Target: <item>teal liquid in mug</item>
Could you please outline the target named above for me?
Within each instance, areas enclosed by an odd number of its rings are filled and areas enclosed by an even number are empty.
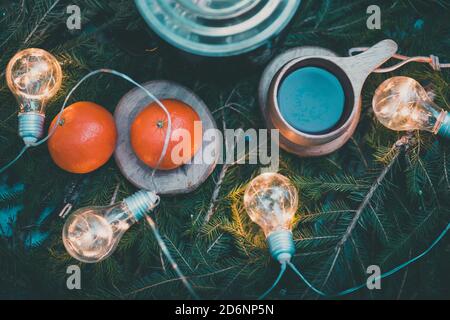
[[[310,134],[322,134],[332,130],[338,123],[343,115],[345,104],[345,95],[344,90],[340,82],[336,76],[327,70],[317,67],[303,67],[289,74],[280,84],[278,95],[278,104],[282,117],[293,127],[299,131]]]

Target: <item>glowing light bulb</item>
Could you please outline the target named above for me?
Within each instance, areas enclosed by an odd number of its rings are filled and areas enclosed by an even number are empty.
[[[46,105],[49,99],[53,97],[60,88],[62,80],[62,72],[61,67],[55,57],[46,51],[41,49],[31,48],[19,52],[11,59],[6,68],[6,78],[8,86],[16,98],[19,104],[19,134],[27,145],[34,143],[43,135]]]
[[[295,247],[292,232],[293,219],[298,208],[298,192],[289,179],[277,173],[263,173],[251,181],[246,189],[244,197],[244,205],[251,220],[259,225],[262,229],[266,236],[270,251],[272,256],[281,263],[288,262],[291,258],[295,251]]]
[[[81,262],[90,263],[95,263],[103,260],[110,256],[115,250],[124,233],[135,223],[142,219],[146,213],[156,207],[159,202],[159,197],[152,192],[146,191],[139,191],[133,195],[114,205],[105,207],[88,207],[80,209],[73,213],[67,220],[63,229],[63,242],[66,249],[70,255]]]
[[[373,109],[378,120],[386,127],[397,131],[424,130],[450,138],[450,118],[447,112],[438,107],[431,99],[423,87],[414,79],[407,77],[393,77],[383,82],[376,91],[373,100]]]

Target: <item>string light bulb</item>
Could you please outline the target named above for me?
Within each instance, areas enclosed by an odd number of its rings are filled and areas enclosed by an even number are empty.
[[[67,220],[63,228],[63,242],[66,249],[71,256],[80,261],[86,263],[97,263],[107,258],[114,252],[124,233],[134,224],[144,218],[146,213],[155,208],[159,202],[159,198],[155,193],[148,191],[139,191],[120,202],[110,206],[104,207],[86,207],[78,210],[71,215]]]
[[[425,130],[445,137],[450,138],[450,117],[447,112],[438,107],[432,100],[422,86],[415,80],[411,78],[399,76],[391,78],[383,82],[377,89],[373,98],[373,109],[378,120],[385,126],[390,129],[398,131]]]
[[[297,190],[288,178],[278,173],[263,173],[252,180],[246,188],[244,196],[244,205],[251,220],[260,226],[265,234],[272,257],[282,264],[289,262],[295,252],[295,248],[292,231],[293,220],[299,205]]]
[[[45,110],[47,103],[57,92],[61,86],[62,80],[62,72],[61,67],[56,58],[48,52],[44,50],[35,48],[30,48],[18,52],[9,62],[6,69],[6,78],[8,86],[17,99],[19,106],[19,134],[23,139],[26,145],[30,145],[36,142],[43,134],[44,130]]]

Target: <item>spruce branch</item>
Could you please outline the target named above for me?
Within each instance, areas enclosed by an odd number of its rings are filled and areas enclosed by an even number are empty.
[[[126,294],[126,296],[132,295],[137,293],[157,287],[168,283],[181,281],[184,279],[188,280],[201,278],[213,276],[218,274],[223,273],[238,267],[239,266],[231,266],[226,268],[212,272],[204,274],[198,275],[185,276],[184,278],[180,277],[169,279],[156,283],[142,287],[143,288],[136,289]]]
[[[204,220],[204,224],[208,223],[214,214],[222,186],[228,171],[231,167],[247,157],[256,150],[252,149],[245,154],[243,156],[232,163],[227,163],[223,164],[218,178],[216,182],[210,202],[209,208],[206,215]],[[236,92],[237,88],[234,88],[229,96],[226,101],[224,106],[218,109],[221,111],[222,117],[222,122],[223,132],[227,131],[227,127],[225,113],[228,108],[242,115],[247,118],[245,114],[242,114],[242,112],[234,107],[234,106],[238,104],[230,102],[231,99]],[[225,143],[226,153],[231,150],[226,150],[230,144],[230,142],[227,135],[225,135]],[[233,145],[236,146],[236,142],[233,142]]]
[[[40,25],[44,22],[47,17],[51,12],[57,5],[60,1],[61,0],[55,0],[53,4],[51,5],[38,22],[27,37],[26,38],[23,43],[23,45],[26,45],[33,36],[38,29]]]
[[[445,147],[444,150],[442,152],[442,156],[444,176],[444,181],[445,179],[447,189],[450,189],[450,185],[448,172],[447,165],[447,153]]]
[[[222,184],[223,184],[226,174],[231,165],[228,164],[224,164],[221,169],[217,182],[215,184],[214,190],[211,199],[208,211],[207,212],[204,223],[208,223],[213,215],[215,211]]]
[[[357,150],[360,157],[363,162],[365,168],[367,169],[369,166],[369,165],[360,146],[354,137],[353,136],[350,138],[351,142],[355,145],[356,150]]]
[[[230,166],[230,165],[226,163],[222,165],[222,166],[218,179],[215,184],[214,190],[212,195],[208,211],[207,212],[204,222],[204,224],[207,224],[210,220],[214,213],[216,206],[217,200],[219,196],[221,188],[227,172]],[[225,109],[224,107],[221,111],[222,115],[222,125],[224,132],[226,131],[227,127],[225,117]],[[227,141],[227,136],[225,136],[225,148],[227,148],[229,141]],[[229,100],[231,96],[227,99]],[[228,105],[227,102],[226,105]]]
[[[400,288],[397,295],[397,300],[400,300],[403,292],[404,286],[405,286],[408,275],[409,267],[407,267],[404,273],[401,283]],[[412,250],[410,250],[408,260],[411,259],[412,255]]]
[[[208,248],[206,252],[207,253],[209,253],[213,248],[220,240],[223,236],[225,234],[221,233]]]
[[[151,50],[158,43],[130,0],[107,1],[101,0],[82,1],[83,29],[70,33],[65,26],[65,0],[61,1],[47,14],[55,0],[0,1],[0,105],[0,157],[5,160],[12,158],[21,142],[17,139],[16,106],[5,81],[4,72],[9,59],[22,47],[35,46],[44,48],[56,56],[63,67],[65,76],[61,90],[48,107],[48,120],[54,117],[66,93],[87,70],[109,67],[122,70],[143,82],[155,78],[171,78],[192,88],[210,106],[220,107],[212,111],[220,124],[220,112],[225,108],[227,127],[264,127],[255,98],[259,72],[236,72],[229,78],[211,72],[211,81],[196,76],[201,65],[176,67],[168,50]],[[160,260],[161,251],[146,225],[136,225],[125,233],[115,254],[104,264],[93,266],[82,265],[84,277],[83,290],[65,291],[60,284],[66,282],[65,266],[75,263],[61,243],[61,220],[44,224],[49,236],[42,245],[31,250],[25,248],[17,231],[36,223],[37,213],[44,207],[60,208],[60,199],[77,206],[109,204],[120,180],[118,199],[134,190],[112,161],[86,177],[78,200],[67,196],[66,185],[73,177],[54,166],[48,152],[41,148],[32,150],[17,166],[4,175],[0,187],[0,214],[23,206],[15,221],[1,221],[0,230],[14,228],[13,236],[0,237],[0,295],[7,298],[38,296],[43,298],[72,299],[146,298],[153,299],[184,299],[188,296],[181,288],[181,282],[168,263]],[[253,298],[269,283],[272,265],[262,233],[246,215],[242,206],[243,182],[255,171],[253,166],[228,166],[221,182],[221,166],[214,172],[214,180],[210,179],[194,194],[172,197],[158,208],[158,224],[174,245],[165,240],[170,251],[205,297],[239,299],[244,297]],[[401,155],[367,205],[342,250],[327,286],[328,292],[336,292],[341,282],[357,283],[362,270],[374,259],[381,266],[410,256],[416,246],[433,238],[435,229],[443,221],[448,221],[450,173],[447,143],[428,134],[414,134],[419,146],[412,142],[404,163]],[[302,191],[302,214],[296,221],[299,226],[293,229],[298,259],[314,283],[322,284],[335,253],[334,248],[341,239],[381,170],[397,155],[398,147],[384,148],[397,134],[386,129],[374,121],[369,106],[374,92],[385,76],[373,75],[366,80],[362,96],[364,108],[357,133],[349,143],[333,155],[312,160],[298,158],[285,152],[280,152],[280,162]],[[380,33],[367,30],[365,23],[368,0],[305,1],[294,19],[285,41],[274,49],[280,53],[287,47],[302,45],[322,46],[343,55],[355,45],[371,45],[380,40]],[[391,18],[383,19],[383,30],[398,43],[401,52],[411,55],[435,53],[443,58],[449,50],[450,42],[439,40],[448,35],[450,21],[442,8],[449,8],[448,1],[398,0],[383,9]],[[417,266],[411,266],[408,273],[389,280],[396,292],[390,290],[374,293],[375,298],[440,298],[447,293],[450,278],[447,274],[449,255],[442,249],[418,267],[427,277],[417,277]],[[100,77],[76,93],[76,99],[92,100],[111,110],[129,86]],[[420,81],[433,83],[437,104],[449,110],[449,74],[430,71],[427,66],[409,65],[402,72]],[[24,185],[17,195],[1,197],[5,185]],[[311,294],[299,286],[297,293],[292,286],[285,298],[307,297]],[[239,78],[239,89],[228,103],[222,102],[236,86]],[[212,205],[213,216],[205,226],[200,225]],[[373,162],[382,164],[373,177],[371,171]],[[128,292],[147,287],[152,287],[129,296]],[[406,190],[411,192],[384,192],[391,187],[395,190]],[[367,291],[351,297],[371,296]],[[193,269],[186,266],[177,249]],[[423,27],[413,24],[420,17]],[[199,212],[193,221],[192,210]],[[214,199],[216,184],[220,187]]]
[[[393,148],[395,148],[395,153],[392,157],[388,165],[384,167],[364,198],[347,228],[341,239],[337,244],[334,250],[334,257],[330,267],[323,283],[323,287],[326,285],[334,269],[341,252],[348,239],[351,237],[354,230],[360,218],[367,207],[370,207],[372,199],[379,188],[382,184],[386,176],[390,171],[395,163],[401,152],[402,148],[407,148],[409,144],[411,139],[411,135],[405,135],[398,140],[394,145]]]
[[[23,13],[24,15],[25,0],[21,0],[20,9],[19,14],[18,12],[17,17],[13,24],[19,24],[19,20],[21,20]],[[0,49],[1,48],[15,35],[15,33],[19,31],[19,28],[14,28],[13,32],[10,33],[6,38],[0,45]],[[4,19],[1,20],[0,23],[4,23]],[[4,72],[3,74],[2,72],[2,78],[3,76]],[[6,20],[6,17],[5,18]]]
[[[394,256],[395,252],[406,245],[410,241],[421,231],[428,227],[433,223],[433,219],[439,211],[435,210],[430,210],[430,212],[423,217],[423,219],[418,218],[417,224],[416,224],[411,232],[405,236],[399,239],[398,243],[389,251],[387,255],[384,256],[381,262],[381,265],[385,264],[388,261]]]

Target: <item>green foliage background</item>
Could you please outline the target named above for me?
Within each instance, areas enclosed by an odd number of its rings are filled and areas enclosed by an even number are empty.
[[[367,265],[378,264],[384,271],[422,252],[446,226],[450,219],[449,143],[427,133],[413,132],[405,147],[391,147],[403,134],[387,130],[375,120],[371,108],[373,91],[386,78],[395,75],[412,76],[434,91],[437,103],[443,108],[450,109],[449,71],[435,72],[427,65],[411,64],[392,74],[372,74],[364,87],[362,119],[354,136],[340,151],[319,159],[302,159],[283,152],[281,162],[282,172],[291,177],[300,190],[301,206],[294,231],[297,249],[294,262],[315,285],[330,293],[365,282]],[[131,0],[104,1],[100,0],[64,1],[44,0],[3,1],[0,6],[0,164],[11,160],[23,146],[17,134],[16,103],[6,85],[4,73],[7,62],[18,50],[29,47],[41,47],[55,54],[63,65],[64,83],[58,97],[49,104],[48,120],[54,117],[68,91],[88,71],[105,67],[120,70],[143,82],[155,79],[170,79],[190,87],[206,101],[220,125],[224,120],[228,128],[265,127],[256,99],[261,69],[222,77],[219,72],[205,77],[196,76],[202,64],[173,63],[174,59],[150,32]],[[189,299],[189,295],[164,259],[147,225],[142,223],[133,227],[124,237],[116,253],[104,262],[94,265],[81,265],[83,290],[66,290],[66,266],[78,263],[66,254],[61,239],[62,220],[56,215],[74,182],[80,199],[76,206],[108,204],[117,188],[119,199],[135,191],[121,175],[113,160],[96,172],[83,176],[65,173],[53,164],[45,146],[28,151],[16,165],[0,178],[10,185],[21,183],[25,188],[0,193],[0,211],[20,204],[25,204],[13,226],[13,236],[0,238],[0,298],[50,298]],[[237,298],[255,298],[271,284],[278,271],[278,266],[269,256],[262,232],[247,217],[242,205],[242,191],[246,184],[258,171],[257,167],[240,165],[227,168],[212,218],[206,226],[202,225],[221,171],[220,166],[202,187],[190,195],[164,198],[156,214],[156,220],[171,252],[202,297],[214,299]],[[444,61],[450,61],[450,4],[449,0],[345,1],[327,1],[303,0],[289,33],[277,51],[301,45],[325,46],[344,56],[350,47],[371,45],[385,38],[391,38],[398,42],[402,55],[437,55]],[[381,299],[450,298],[450,238],[446,237],[428,256],[410,267],[384,280],[380,291],[361,290],[345,299]],[[120,79],[105,75],[88,82],[75,95],[74,101],[87,100],[97,102],[112,111],[120,98],[132,87]],[[280,299],[318,299],[289,271],[269,298]],[[30,248],[25,244],[42,210],[48,207],[56,208],[50,219],[40,228],[49,231],[50,235],[39,247]],[[81,31],[71,32],[66,29],[66,5],[77,3],[82,8],[83,26]],[[366,7],[377,2],[382,9],[382,30],[370,32],[366,27]],[[357,225],[350,233],[345,233],[354,217]]]

